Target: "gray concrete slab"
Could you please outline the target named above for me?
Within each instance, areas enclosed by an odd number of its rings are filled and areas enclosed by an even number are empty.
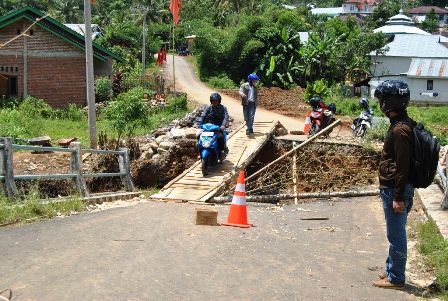
[[[416,300],[415,296],[407,292],[380,289],[370,286],[378,272],[368,268],[383,266],[387,251],[383,213],[377,197],[353,199],[330,203],[326,202],[284,206],[282,210],[270,210],[271,205],[249,204],[249,221],[257,226],[249,229],[194,225],[194,211],[199,205],[150,202],[131,207],[120,208],[85,214],[28,225],[1,229],[0,288],[13,288],[16,300],[249,300]],[[225,221],[229,206],[218,206],[218,221]],[[328,216],[328,221],[302,221],[299,217]]]

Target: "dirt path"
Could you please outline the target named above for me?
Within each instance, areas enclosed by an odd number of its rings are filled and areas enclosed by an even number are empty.
[[[193,68],[184,57],[175,56],[176,80],[176,86],[177,90],[187,93],[190,98],[202,104],[209,104],[209,97],[211,93],[215,92],[200,81],[196,75]],[[300,120],[265,110],[261,108],[257,108],[256,116],[256,120],[260,121],[279,120],[289,130],[303,130],[304,120]],[[231,116],[238,122],[243,122],[242,107],[240,101],[225,95],[223,95],[223,103],[227,108]],[[173,76],[173,71],[172,58],[170,56],[164,66],[165,76],[170,84],[172,84]]]
[[[285,206],[281,208],[270,205],[250,204],[248,211],[249,221],[257,226],[249,229],[193,225],[196,205],[148,202],[133,206],[83,214],[34,224],[0,229],[0,239],[2,246],[0,277],[0,289],[12,288],[15,300],[225,300],[330,300],[339,301],[356,300],[389,301],[416,300],[410,285],[405,292],[372,288],[371,283],[383,265],[387,250],[382,211],[378,198],[355,198],[330,202],[324,202]],[[220,222],[224,221],[229,210],[227,206],[217,206]],[[300,217],[321,216],[329,217],[329,221],[301,221]]]

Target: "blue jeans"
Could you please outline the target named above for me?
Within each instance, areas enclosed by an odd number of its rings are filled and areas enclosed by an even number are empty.
[[[381,198],[386,220],[387,234],[387,238],[389,242],[389,254],[386,263],[386,267],[385,271],[389,281],[392,283],[400,284],[405,282],[405,273],[407,257],[407,241],[406,230],[407,216],[411,209],[413,204],[414,189],[411,184],[407,184],[404,193],[405,211],[402,213],[395,213],[393,209],[393,198],[394,188],[388,188],[380,189]]]
[[[248,132],[253,133],[253,128],[254,118],[256,110],[256,106],[255,102],[248,102],[248,105],[243,105],[243,111],[245,122],[246,120],[247,130]]]

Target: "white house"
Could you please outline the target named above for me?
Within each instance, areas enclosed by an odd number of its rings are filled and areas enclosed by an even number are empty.
[[[383,50],[387,51],[383,54],[378,54],[375,52],[370,52],[371,60],[371,72],[374,77],[390,75],[399,75],[408,71],[413,58],[423,58],[444,59],[448,59],[448,49],[441,42],[448,42],[448,38],[442,36],[436,35],[404,34],[397,34],[393,37],[393,41],[387,44]]]
[[[373,97],[375,88],[382,82],[386,80],[403,80],[409,85],[411,94],[411,101],[423,103],[441,103],[448,104],[448,60],[436,59],[426,59],[414,58],[408,71],[409,72],[399,75],[374,78],[370,81],[371,96]]]
[[[344,13],[353,14],[369,14],[373,13],[373,12],[380,3],[380,1],[378,0],[347,0],[342,4],[343,10],[344,8]]]
[[[384,54],[370,53],[371,59],[371,69],[372,77],[369,83],[372,97],[374,91],[378,84],[387,79],[402,79],[415,86],[417,92],[426,94],[412,95],[412,100],[419,101],[423,101],[430,96],[431,90],[423,89],[427,83],[429,88],[431,87],[427,80],[432,80],[433,87],[438,87],[439,91],[438,98],[434,97],[433,101],[448,101],[448,97],[445,98],[443,90],[448,88],[448,79],[443,76],[428,79],[429,74],[444,74],[444,70],[448,65],[440,63],[448,61],[448,49],[442,43],[448,41],[445,37],[434,35],[406,34],[398,34],[394,36],[393,41],[386,45]],[[423,72],[425,67],[427,67],[428,72]],[[440,88],[443,83],[445,88]],[[438,68],[438,73],[434,70]],[[419,72],[413,70],[420,70]]]
[[[381,32],[387,35],[400,34],[416,34],[429,35],[431,34],[416,27],[412,19],[403,14],[403,10],[400,10],[399,14],[392,17],[387,21],[385,26],[375,29],[374,32]]]
[[[407,11],[407,12],[412,18],[418,22],[422,22],[426,19],[426,15],[432,11],[433,9],[437,15],[439,19],[439,26],[442,27],[447,25],[448,23],[448,10],[446,9],[435,6],[421,6],[419,7],[413,8]]]

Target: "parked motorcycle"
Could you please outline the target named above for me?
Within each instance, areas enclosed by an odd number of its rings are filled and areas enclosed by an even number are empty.
[[[334,115],[336,111],[336,106],[332,103],[327,106],[318,98],[313,97],[310,101],[311,106],[312,105],[313,109],[310,115],[310,127],[308,131],[308,138],[314,135],[335,121]],[[327,136],[331,133],[327,133],[326,137]]]
[[[208,175],[209,168],[214,166],[220,162],[220,150],[218,146],[218,132],[221,131],[220,127],[216,125],[212,124],[204,124],[199,127],[203,130],[199,138],[198,147],[202,163],[202,173],[204,177]],[[224,142],[226,139],[226,131],[224,131]]]
[[[358,117],[354,119],[351,127],[353,132],[353,136],[363,138],[365,135],[368,129],[372,128],[372,123],[374,112],[373,114],[373,109],[369,107],[369,104],[367,99],[366,98],[362,98],[359,103],[363,110]]]

